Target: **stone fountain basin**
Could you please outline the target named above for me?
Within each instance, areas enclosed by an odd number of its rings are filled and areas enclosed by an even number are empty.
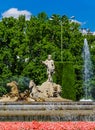
[[[85,105],[80,104],[82,105],[76,104],[57,104],[50,103],[46,104],[8,104],[4,105],[6,104],[1,104],[0,107],[0,112],[1,110],[5,111],[9,110],[10,111],[17,111],[15,110],[22,111],[29,111],[36,110],[34,111],[43,110],[43,111],[50,110],[94,110],[95,109],[95,105],[89,104],[91,105],[87,105],[83,104]]]
[[[58,102],[0,102],[0,121],[30,121],[34,120],[41,121],[95,121],[95,102],[64,102],[60,102],[56,101]]]

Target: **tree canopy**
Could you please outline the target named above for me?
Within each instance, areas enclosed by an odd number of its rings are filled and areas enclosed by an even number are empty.
[[[25,16],[20,15],[18,19],[16,19],[12,17],[7,18],[3,18],[0,22],[0,91],[2,90],[3,94],[7,91],[3,88],[6,88],[6,82],[10,81],[11,80],[18,80],[20,84],[21,83],[26,80],[32,79],[34,80],[36,84],[40,84],[46,80],[46,68],[42,65],[42,61],[46,59],[48,54],[51,54],[54,61],[56,62],[60,62],[61,60],[61,52],[62,54],[62,58],[63,62],[67,62],[68,61],[73,63],[75,69],[76,79],[75,85],[76,87],[76,100],[77,100],[81,97],[82,93],[82,71],[81,73],[83,63],[81,55],[82,52],[83,42],[84,37],[87,37],[90,48],[92,55],[91,55],[93,63],[94,65],[95,61],[95,48],[94,50],[95,44],[94,46],[95,40],[95,36],[91,35],[83,36],[81,32],[79,30],[81,26],[79,23],[71,22],[67,16],[62,16],[55,14],[52,15],[51,18],[44,12],[40,13],[36,16],[31,16],[31,20],[25,20]],[[62,51],[61,48],[61,35],[62,37]],[[25,86],[21,87],[24,89]]]

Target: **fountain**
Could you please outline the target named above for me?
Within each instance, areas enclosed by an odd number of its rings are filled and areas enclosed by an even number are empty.
[[[80,100],[83,101],[85,100],[86,101],[92,101],[91,88],[91,79],[93,74],[92,63],[91,61],[89,48],[88,43],[86,37],[84,40],[84,43],[82,55],[84,63],[83,70],[83,84],[84,94],[84,98]]]
[[[48,59],[45,60],[47,61],[42,61],[43,65],[44,63],[47,68],[47,74],[48,78],[46,82],[42,83],[42,85],[38,86],[35,84],[33,80],[30,80],[29,87],[28,89],[30,90],[25,90],[25,92],[21,93],[19,92],[18,87],[18,83],[15,81],[13,81],[9,83],[7,83],[7,86],[11,88],[11,91],[7,94],[0,98],[0,102],[21,101],[29,101],[27,102],[31,101],[29,102],[36,101],[57,101],[55,100],[60,101],[66,101],[64,100],[70,101],[66,99],[64,99],[60,96],[61,92],[61,87],[60,85],[53,82],[52,76],[54,72],[55,68],[54,62],[51,57],[51,55],[48,55]]]
[[[66,99],[62,98],[60,95],[61,91],[61,87],[60,85],[53,82],[52,75],[54,74],[54,70],[55,66],[54,67],[54,62],[51,58],[51,56],[49,56],[47,60],[42,62],[47,68],[47,74],[48,78],[46,82],[45,82],[40,86],[36,86],[32,79],[29,84],[29,90],[28,90],[23,93],[19,93],[18,86],[18,84],[14,81],[6,84],[11,88],[11,89],[10,93],[7,94],[0,98],[0,121],[30,121],[34,120],[41,121],[94,121],[95,119],[95,103],[93,102],[76,102]]]

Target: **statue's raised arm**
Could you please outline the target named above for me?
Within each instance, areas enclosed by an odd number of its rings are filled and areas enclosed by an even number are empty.
[[[52,79],[53,72],[54,74],[55,67],[54,62],[51,57],[51,55],[48,55],[48,59],[47,59],[44,61],[42,61],[43,65],[44,63],[47,68],[48,81],[50,82],[54,81]]]

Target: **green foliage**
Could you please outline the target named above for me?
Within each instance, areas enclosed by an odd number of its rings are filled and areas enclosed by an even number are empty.
[[[25,89],[28,89],[30,79],[27,77],[20,76],[18,79],[18,87],[20,92],[24,92]]]
[[[7,90],[2,86],[0,86],[0,97],[1,97],[7,93]]]
[[[56,68],[55,73],[56,71],[54,79],[56,83],[60,84],[62,87],[62,97],[65,98],[73,100],[76,100],[76,95],[75,80],[75,76],[74,67],[72,62],[58,62],[54,65],[56,65]]]
[[[63,79],[62,77],[63,81],[62,79],[63,93],[64,97],[67,98],[74,100],[76,100],[76,95],[75,82],[75,74],[74,70],[73,63],[69,62],[70,63],[66,62],[64,63],[63,74]]]
[[[63,73],[63,66],[64,66],[63,62],[55,62],[55,75],[54,73],[53,78],[54,82],[55,82],[61,85],[62,87],[62,83]]]
[[[6,83],[15,80],[20,83],[19,84],[19,89],[22,91],[27,88],[29,80],[25,85],[24,80],[28,78],[28,80],[32,79],[33,79],[36,84],[40,84],[46,80],[47,79],[46,70],[45,66],[41,62],[46,59],[48,54],[51,54],[55,62],[58,62],[58,65],[56,65],[58,73],[58,77],[57,82],[61,84],[62,84],[63,93],[62,94],[63,97],[68,98],[75,100],[79,100],[81,97],[83,93],[82,86],[82,73],[81,71],[83,63],[81,56],[83,44],[83,41],[84,37],[87,37],[89,45],[90,45],[91,57],[94,65],[93,67],[95,73],[95,51],[94,46],[95,40],[95,36],[90,35],[86,36],[84,36],[79,32],[80,25],[77,23],[70,22],[67,16],[62,16],[55,14],[52,15],[51,20],[44,11],[36,16],[32,15],[30,20],[29,21],[25,20],[25,16],[21,16],[17,19],[13,18],[14,17],[7,18],[3,18],[0,22],[0,86],[5,88],[7,92],[8,90],[7,86],[6,88]],[[61,59],[61,34],[62,36],[62,57],[64,64],[60,63]],[[95,86],[95,84],[93,81],[93,86]],[[62,32],[61,29],[61,23],[62,25]],[[1,83],[2,79],[4,84]],[[71,82],[67,82],[68,79]],[[0,90],[0,91],[4,89],[0,89]],[[67,93],[71,93],[71,95],[69,94]],[[74,74],[75,71],[75,76]],[[76,76],[76,81],[75,79]]]
[[[83,76],[82,71],[83,67],[82,69],[83,66],[81,62],[80,66],[79,64],[75,64],[74,67],[76,78],[75,82],[76,94],[76,100],[81,100],[79,99],[83,98],[84,93],[83,88]]]

